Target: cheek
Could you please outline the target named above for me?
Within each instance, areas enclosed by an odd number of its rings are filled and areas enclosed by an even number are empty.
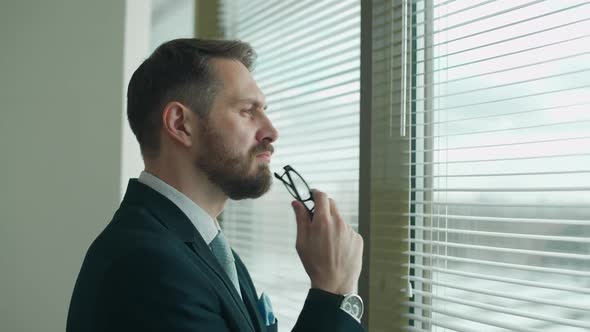
[[[228,141],[230,141],[233,147],[238,151],[245,153],[249,152],[256,144],[255,134],[247,128],[237,126],[227,131],[228,135]]]
[[[224,146],[236,156],[247,156],[250,152],[254,145],[251,138],[243,133],[236,130],[232,131],[228,131],[226,136],[223,139]]]
[[[251,151],[251,149],[257,145],[256,138],[256,132],[251,123],[240,117],[224,119],[227,121],[220,121],[215,123],[218,130],[217,135],[219,135],[225,146],[229,148],[237,154],[246,155]]]

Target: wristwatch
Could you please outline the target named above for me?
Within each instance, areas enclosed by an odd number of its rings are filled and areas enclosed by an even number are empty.
[[[344,294],[344,298],[340,305],[340,309],[349,314],[360,323],[361,318],[363,313],[364,307],[362,299],[359,295],[355,294]]]

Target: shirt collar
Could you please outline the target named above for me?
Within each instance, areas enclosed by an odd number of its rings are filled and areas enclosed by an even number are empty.
[[[167,198],[180,208],[183,213],[189,218],[197,230],[203,238],[208,246],[220,231],[220,227],[216,219],[207,214],[204,210],[188,197],[176,189],[157,177],[143,170],[137,180],[155,190]]]

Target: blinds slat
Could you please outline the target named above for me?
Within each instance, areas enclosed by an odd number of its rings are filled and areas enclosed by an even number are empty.
[[[347,157],[327,157],[322,155],[320,156],[315,156],[315,158],[305,157],[293,157],[289,159],[293,164],[297,163],[298,165],[305,166],[309,164],[313,164],[318,162],[327,163],[346,162],[351,161],[358,160],[358,152]],[[323,188],[321,189],[328,190]]]
[[[515,55],[526,53],[533,51],[560,45],[567,43],[574,42],[580,42],[580,40],[585,39],[590,37],[590,34],[586,34],[581,36],[572,37],[554,42],[551,42],[539,45],[505,53],[499,54],[485,58],[469,61],[441,68],[433,69],[432,72],[434,74],[458,68],[472,65],[496,59],[504,58]],[[435,60],[433,58],[429,60]]]
[[[403,305],[414,308],[419,308],[441,314],[447,316],[474,322],[490,326],[498,327],[518,332],[540,332],[537,330],[528,329],[520,326],[490,319],[485,317],[480,317],[446,309],[414,302],[404,302]],[[406,317],[420,321],[431,323],[433,325],[451,329],[452,331],[465,332],[473,332],[473,330],[462,327],[461,325],[451,324],[445,321],[444,322],[440,320],[426,318],[412,314],[406,314]]]
[[[330,60],[337,58],[342,55],[347,55],[354,54],[359,55],[358,50],[358,43],[352,42],[354,43],[346,43],[345,48],[326,49],[318,58],[317,53],[313,56],[300,58],[299,61],[290,61],[279,67],[271,67],[271,69],[267,69],[263,74],[256,70],[255,75],[257,79],[261,80],[261,86],[272,83],[272,78],[276,79],[279,77],[285,77],[286,80],[292,72],[293,74],[290,75],[298,75],[305,67],[309,70],[322,70],[326,68],[329,68],[340,63],[330,63]],[[281,75],[277,77],[276,73],[281,73]],[[316,66],[321,66],[318,68],[314,67]],[[281,83],[283,82],[279,81],[277,82]]]
[[[454,289],[466,292],[476,293],[491,296],[521,301],[524,301],[536,304],[549,305],[551,306],[582,311],[590,311],[590,307],[586,305],[582,305],[579,303],[572,303],[561,301],[551,300],[519,295],[512,293],[493,291],[484,289],[460,286],[461,285],[452,284],[431,279],[414,276],[405,276],[402,278],[414,281],[418,281],[427,284],[435,285],[444,287],[446,289]]]
[[[527,68],[534,67],[546,64],[552,64],[556,62],[565,60],[569,60],[586,55],[590,54],[590,51],[585,51],[572,54],[570,54],[563,56],[556,57],[545,60],[527,63],[522,65],[514,66],[506,68],[492,70],[456,78],[449,79],[442,81],[437,82],[433,82],[427,85],[426,84],[413,86],[412,90],[422,89],[428,87],[438,86],[463,81],[468,79],[481,78],[490,75],[509,72],[515,70]],[[412,76],[417,77],[424,76],[424,73],[416,73]]]
[[[590,278],[590,271],[584,271],[561,268],[542,267],[536,266],[491,261],[482,259],[475,259],[451,256],[435,254],[430,254],[416,251],[410,252],[407,251],[403,254],[410,256],[410,255],[428,258],[431,259],[436,259],[440,261],[449,261],[479,265],[483,265],[511,269],[534,272],[556,274],[574,277]]]
[[[578,86],[569,88],[547,90],[549,91],[540,92],[512,97],[497,99],[489,101],[480,102],[468,104],[464,104],[455,106],[435,108],[429,112],[439,112],[443,110],[459,109],[460,108],[470,107],[484,105],[501,102],[532,97],[536,97],[545,95],[554,94],[562,92],[566,92],[570,91],[590,88],[590,84],[586,84]]]
[[[358,154],[357,156],[353,156],[340,158],[326,158],[321,160],[322,163],[338,163],[347,162],[358,161]],[[305,158],[301,157],[297,158],[295,157],[288,159],[294,161],[291,163],[296,163],[301,166],[304,166],[313,165],[317,164],[318,160],[310,158]],[[343,190],[340,192],[347,192],[349,191]]]
[[[404,266],[408,266],[414,269],[429,271],[433,271],[481,280],[487,280],[505,283],[535,287],[546,289],[551,289],[570,292],[577,294],[586,294],[590,295],[590,289],[588,288],[564,286],[560,284],[555,284],[532,281],[510,278],[494,276],[478,273],[474,273],[455,270],[417,264],[404,264]]]
[[[358,117],[358,110],[351,108],[346,108],[343,109],[333,108],[329,109],[331,110],[335,109],[340,111],[338,112],[331,112],[330,113],[328,109],[325,116],[318,114],[317,118],[312,117],[308,119],[307,118],[301,119],[301,115],[296,116],[297,119],[296,124],[301,126],[306,125],[311,125],[320,120],[323,121],[339,120],[339,119],[351,117]],[[285,117],[282,117],[277,120],[272,122],[276,125],[280,125],[284,122],[290,122],[288,120],[293,120]],[[284,125],[284,128],[290,128],[292,125]]]
[[[590,191],[590,187],[524,187],[517,187],[513,188],[420,188],[410,190],[413,192],[579,192]]]
[[[319,108],[311,106],[312,107],[299,108],[293,109],[289,108],[285,108],[278,110],[274,110],[270,116],[274,118],[276,117],[276,122],[285,121],[289,120],[290,121],[295,120],[292,118],[298,119],[309,114],[317,114],[330,111],[344,108],[357,107],[354,103],[358,101],[358,97],[358,95],[351,95],[357,98],[357,100],[353,99],[342,102],[332,103],[326,107],[327,106],[323,106]]]
[[[272,2],[262,1],[257,2],[259,3],[252,3],[248,6],[240,6],[240,3],[236,3],[238,8],[238,14],[240,18],[240,25],[242,29],[246,28],[248,23],[253,21],[257,22],[260,20],[267,18],[272,17],[276,12],[284,9],[284,7],[277,6],[272,4]],[[219,9],[223,10],[227,10],[226,6],[223,6]],[[266,6],[259,4],[261,3],[267,4]],[[301,3],[305,3],[305,0],[302,0]]]
[[[566,154],[543,155],[541,156],[519,157],[506,158],[486,159],[464,160],[439,161],[427,162],[422,162],[406,163],[406,165],[425,165],[448,164],[460,164],[473,163],[490,162],[507,161],[524,160],[547,159],[556,158],[577,157],[581,157],[590,156],[590,153],[570,153]],[[584,191],[589,190],[590,187],[580,187],[580,189],[574,188],[557,188],[553,189],[549,188],[543,188],[538,191]],[[525,191],[529,189],[524,188],[521,190],[515,190],[518,191]]]
[[[460,304],[496,312],[538,320],[544,322],[548,322],[573,327],[586,328],[590,328],[590,324],[582,321],[575,320],[536,314],[537,313],[526,312],[521,310],[482,303],[458,298],[454,298],[432,294],[418,290],[413,291],[423,296],[429,297],[447,302]]]
[[[481,120],[481,119],[502,118],[517,115],[521,115],[525,114],[545,111],[552,110],[560,110],[563,112],[569,108],[573,107],[586,106],[590,104],[590,101],[584,101],[580,102],[537,108],[514,112],[498,113],[491,114],[479,116],[466,117],[462,118],[446,120],[442,121],[417,123],[410,125],[413,127],[429,125],[438,125],[451,123],[464,121]],[[419,114],[432,113],[432,111],[428,111],[426,112],[416,112],[412,114]]]
[[[255,29],[245,29],[241,30],[242,35],[256,40],[265,41],[267,36],[280,31],[285,31],[282,37],[289,38],[289,29],[294,26],[299,26],[301,22],[307,22],[306,19],[311,18],[316,18],[312,22],[308,22],[308,26],[315,27],[321,18],[325,17],[325,13],[330,13],[334,7],[350,4],[350,1],[337,1],[332,0],[328,1],[307,3],[307,5],[301,6],[301,4],[297,4],[289,6],[290,10],[282,10],[279,15],[274,15],[272,20],[267,22],[261,21],[257,24]]]
[[[359,53],[352,51],[343,51],[337,58],[339,59],[334,62],[328,61],[319,62],[319,66],[309,65],[311,66],[306,66],[300,70],[294,70],[290,72],[291,75],[284,74],[280,76],[274,81],[270,79],[266,81],[264,85],[261,85],[261,89],[265,91],[271,92],[270,87],[296,81],[303,78],[307,78],[311,75],[327,71],[347,65],[351,65],[358,70],[359,69],[358,60]],[[268,86],[269,90],[264,88]]]
[[[563,71],[558,74],[548,75],[540,77],[535,78],[516,81],[511,81],[507,83],[493,85],[486,87],[473,89],[450,93],[444,94],[439,94],[433,97],[423,98],[417,98],[410,100],[413,102],[428,100],[434,100],[472,93],[476,92],[487,91],[494,89],[506,87],[515,85],[540,81],[553,78],[559,78],[564,76],[573,75],[590,71],[590,67],[578,70],[570,71]]]
[[[349,13],[345,20],[341,23],[328,25],[326,27],[318,26],[318,24],[304,25],[294,30],[300,33],[306,33],[290,42],[289,38],[277,39],[276,38],[266,42],[260,41],[262,48],[270,50],[262,55],[263,59],[273,60],[282,55],[293,53],[303,48],[312,48],[317,45],[313,44],[320,40],[325,41],[330,38],[341,35],[348,31],[358,29],[359,18],[354,12],[351,14]],[[244,38],[252,38],[251,36],[245,35]],[[299,34],[294,34],[295,38]]]
[[[432,61],[447,58],[482,49],[487,47],[494,46],[524,38],[543,33],[548,32],[577,24],[584,23],[590,20],[590,18],[585,18],[573,22],[569,22],[562,25],[544,29],[529,33],[512,37],[497,41],[470,47],[470,48],[463,49],[441,55],[429,57],[422,60],[415,61],[418,63]],[[565,40],[558,41],[552,44],[543,44],[535,46],[533,49],[537,49],[543,47],[551,46],[557,44],[565,42],[570,41],[570,39],[563,39]],[[493,58],[482,58],[484,59],[479,59],[479,61],[485,61]],[[578,38],[583,38],[589,36],[585,34],[586,35],[578,36]],[[527,52],[531,50],[532,49],[527,49]]]
[[[513,41],[533,35],[570,26],[576,24],[585,23],[590,20],[590,18],[580,20],[564,24],[563,25],[538,31],[501,40],[485,44],[475,46],[457,51],[452,52],[441,55],[429,57],[423,60],[419,60],[416,62],[428,62],[447,58],[469,52],[480,50],[487,47],[494,46]],[[515,54],[528,52],[542,48],[548,47],[568,42],[580,38],[585,38],[589,36],[585,34],[583,35],[547,44],[543,44],[528,48],[515,52],[506,53],[504,56]],[[477,62],[482,62],[497,58],[497,56],[478,59]]]
[[[257,33],[250,33],[243,35],[245,37],[256,40],[265,51],[269,51],[269,57],[272,57],[272,53],[275,44],[287,45],[301,43],[309,44],[304,39],[311,34],[315,34],[329,30],[335,27],[348,25],[356,19],[358,19],[359,9],[356,3],[348,1],[333,2],[331,6],[325,6],[325,8],[330,10],[312,11],[306,15],[301,14],[300,17],[291,16],[288,20],[283,21],[280,29],[265,31],[262,29]]]
[[[316,99],[310,99],[302,101],[298,100],[291,104],[279,104],[278,102],[273,106],[275,109],[279,109],[289,108],[293,109],[310,105],[319,105],[323,102],[331,101],[338,102],[338,98],[343,97],[354,96],[358,96],[359,91],[357,82],[351,82],[349,87],[352,86],[351,90],[340,89],[338,90],[343,90],[342,92],[338,91],[330,95],[324,96],[320,96]],[[339,85],[342,87],[347,85]],[[326,92],[326,89],[321,90]]]
[[[412,332],[431,332],[430,330],[426,330],[418,328],[411,326],[407,326],[403,328],[405,329],[404,330]]]
[[[435,214],[413,213],[409,213],[406,215],[413,217],[422,217],[437,218],[449,220],[466,220],[477,221],[500,222],[523,223],[544,224],[567,225],[575,225],[590,226],[590,220],[562,219],[552,219],[530,218],[520,218],[498,217],[477,216],[469,215],[453,215]]]
[[[483,34],[500,30],[509,27],[539,19],[549,16],[564,12],[575,9],[581,6],[586,5],[582,3],[563,8],[550,12],[540,15],[532,17],[522,20],[511,22],[507,24],[495,27],[474,33],[466,35],[453,39],[446,40],[445,42],[437,43],[424,47],[420,48],[416,48],[417,52],[426,50],[426,49],[438,47],[468,38],[479,36]],[[424,36],[417,36],[413,39],[423,38]]]
[[[442,321],[423,316],[419,316],[414,314],[408,314],[410,313],[404,315],[404,316],[413,320],[429,324],[434,326],[438,326],[456,332],[473,332],[473,330],[467,329],[455,323],[451,323],[447,321]],[[433,308],[430,306],[418,304],[414,307],[426,309],[431,309],[432,312],[436,312],[442,314],[446,313],[447,311],[443,309]],[[530,330],[526,331],[520,330],[520,331],[518,329],[514,331],[522,332],[531,332]],[[532,332],[537,332],[536,330]]]
[[[520,9],[539,3],[546,1],[544,0],[536,0],[527,3],[496,12],[480,17],[461,22],[457,22],[454,24],[437,30],[433,30],[432,34],[434,35],[468,25],[477,22],[491,18]],[[417,34],[415,38],[425,37],[425,34],[421,35]],[[586,5],[589,3],[581,3],[577,7]]]
[[[456,136],[469,135],[481,134],[486,133],[492,133],[510,131],[518,130],[521,131],[527,129],[543,128],[548,127],[569,125],[573,125],[583,123],[589,123],[590,119],[586,120],[578,120],[559,122],[555,122],[536,125],[516,127],[496,129],[488,130],[474,131],[458,133],[452,133],[437,135],[419,137],[421,139],[436,138]]]
[[[277,151],[279,146],[283,151],[289,150],[286,148],[295,147],[300,147],[306,144],[310,144],[314,143],[321,144],[329,142],[336,140],[345,139],[350,139],[351,135],[347,133],[348,134],[331,135],[328,133],[318,132],[320,133],[312,133],[306,134],[305,139],[292,138],[291,140],[283,140],[277,147]],[[316,137],[321,134],[321,138]]]
[[[259,67],[256,70],[260,75],[261,80],[266,76],[279,72],[283,69],[283,62],[288,69],[291,62],[296,63],[300,69],[301,64],[297,60],[308,58],[311,62],[318,54],[334,52],[337,47],[341,47],[345,48],[359,44],[350,38],[361,32],[354,28],[344,26],[333,33],[335,37],[326,42],[326,36],[315,34],[310,35],[311,40],[307,40],[312,45],[308,47],[301,47],[294,49],[278,45],[279,54],[265,55],[266,57],[271,59],[269,65],[266,69]]]
[[[513,233],[501,232],[480,231],[451,228],[428,227],[416,226],[404,226],[404,228],[414,230],[419,230],[427,232],[436,233],[461,234],[470,235],[493,237],[513,238],[537,240],[552,241],[561,241],[575,243],[590,243],[590,238],[577,237],[559,236],[538,235],[532,234]]]
[[[285,89],[285,96],[270,95],[268,99],[268,103],[275,103],[282,102],[294,99],[298,99],[303,96],[313,95],[323,91],[332,90],[336,88],[345,86],[350,85],[354,83],[358,83],[358,79],[353,78],[349,78],[345,76],[343,80],[333,80],[335,81],[339,81],[338,83],[334,82],[329,82],[321,86],[319,86],[315,89],[309,89],[306,91],[299,91],[295,88],[289,88]],[[325,81],[325,79],[321,79],[320,81]],[[347,75],[352,77],[355,75]]]
[[[572,175],[590,173],[590,169],[588,170],[559,171],[535,172],[528,172],[506,173],[495,173],[473,174],[456,174],[434,175],[413,175],[409,178],[453,178],[457,177],[461,178],[468,177],[494,177],[517,176],[532,176],[555,175],[559,175],[574,174]]]
[[[318,77],[292,85],[288,85],[275,90],[271,89],[267,89],[267,93],[270,95],[274,95],[290,91],[290,90],[305,87],[311,84],[316,84],[324,82],[327,80],[330,80],[330,85],[334,86],[331,82],[338,78],[342,76],[350,76],[350,74],[354,74],[359,75],[359,67],[357,66],[345,70],[330,74],[326,75],[318,75]]]
[[[544,143],[563,142],[567,141],[582,140],[590,139],[590,136],[580,136],[576,137],[570,137],[554,139],[544,140],[538,140],[528,141],[516,142],[497,144],[492,144],[471,146],[449,147],[442,148],[438,149],[430,149],[414,150],[411,152],[420,153],[429,152],[450,151],[454,150],[475,149],[484,148],[501,147],[505,147],[519,145],[537,144]]]
[[[486,0],[488,1],[483,1],[470,6],[465,7],[455,11],[454,12],[446,13],[444,15],[436,16],[436,15],[432,18],[434,22],[435,21],[455,15],[462,12],[478,8],[479,7],[495,2],[497,0]],[[412,26],[414,27],[421,23],[417,23]]]
[[[435,245],[437,246],[479,250],[485,251],[500,252],[518,254],[535,256],[550,257],[586,261],[590,261],[590,255],[544,251],[498,247],[494,247],[479,245],[468,244],[453,242],[434,241],[428,240],[411,239],[405,241],[412,243]]]
[[[245,20],[247,19],[241,17],[233,18],[238,20],[238,22],[231,22],[232,25],[237,25],[239,35],[240,34],[249,34],[258,30],[255,28],[265,27],[269,27],[275,24],[279,23],[287,17],[291,16],[302,8],[308,8],[313,5],[313,1],[307,1],[303,0],[296,3],[282,2],[282,4],[273,3],[268,7],[269,9],[265,15],[252,16],[251,19]]]
[[[573,209],[586,209],[590,208],[590,204],[584,204],[586,205],[578,204],[536,204],[514,203],[490,203],[480,202],[476,203],[462,202],[429,201],[413,200],[409,202],[412,204],[434,205],[441,206],[459,206],[482,207],[497,207],[520,208],[535,208],[542,209],[540,208]]]
[[[326,126],[322,124],[314,123],[316,124],[311,124],[307,127],[302,126],[304,125],[290,126],[285,128],[282,132],[284,133],[288,133],[292,135],[302,134],[304,135],[310,132],[316,127],[322,127],[322,129],[328,131],[334,130],[350,129],[352,133],[358,126],[358,115],[354,115],[347,118],[340,117],[338,120],[347,120],[349,121],[334,121],[334,124]],[[343,122],[346,124],[341,124]]]

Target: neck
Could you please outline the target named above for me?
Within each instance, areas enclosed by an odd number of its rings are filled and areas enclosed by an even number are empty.
[[[222,190],[217,186],[209,181],[206,175],[202,172],[191,167],[174,167],[171,163],[167,163],[166,167],[162,167],[161,163],[155,162],[146,163],[145,171],[157,177],[185,195],[200,207],[210,216],[215,220],[223,210],[224,205],[228,198]]]

